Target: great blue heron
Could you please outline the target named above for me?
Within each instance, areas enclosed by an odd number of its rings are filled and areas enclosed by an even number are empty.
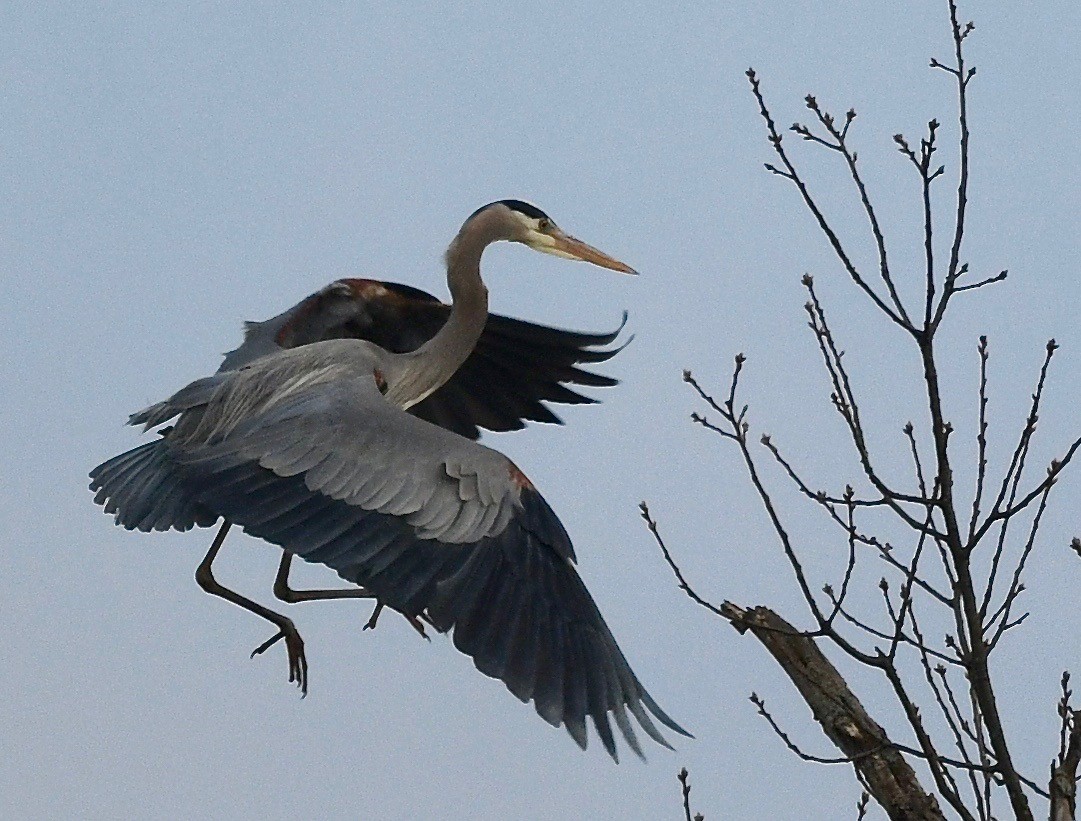
[[[623,347],[595,350],[615,340],[627,319],[625,312],[621,324],[614,332],[599,334],[562,330],[490,313],[475,347],[461,367],[431,395],[408,408],[407,412],[471,439],[478,439],[481,429],[507,431],[522,429],[527,421],[563,423],[544,403],[587,404],[596,401],[568,388],[567,384],[600,387],[614,386],[617,380],[576,367],[608,361]],[[393,353],[408,353],[427,343],[446,322],[452,308],[425,291],[406,285],[376,280],[351,278],[335,281],[267,321],[246,323],[244,343],[226,354],[218,371],[238,369],[260,357],[307,344],[338,338],[366,339]],[[292,554],[284,551],[273,589],[278,598],[287,602],[349,598],[373,598],[362,587],[343,590],[293,590],[288,582]],[[374,626],[378,608],[368,626]]]
[[[167,399],[131,416],[130,422],[150,429],[177,418],[167,435],[103,463],[91,473],[97,501],[129,528],[145,522],[181,529],[225,520],[206,559],[212,558],[232,523],[306,560],[326,564],[346,580],[371,590],[383,603],[414,620],[422,614],[439,632],[453,631],[454,644],[485,674],[501,679],[516,697],[533,703],[539,715],[554,726],[562,725],[584,750],[587,714],[607,751],[618,760],[609,714],[635,753],[642,754],[627,713],[658,743],[668,746],[649,715],[679,734],[688,734],[660,708],[636,678],[574,567],[574,549],[558,518],[520,469],[500,453],[401,411],[432,395],[461,365],[477,343],[487,316],[487,293],[478,269],[483,250],[498,239],[520,242],[534,249],[632,274],[630,267],[564,233],[538,208],[516,201],[499,201],[476,211],[465,223],[447,252],[447,278],[454,305],[444,326],[416,351],[397,355],[365,340],[326,340],[274,354],[194,382]],[[307,686],[303,647],[292,621],[247,600],[237,602],[274,623],[286,640],[292,679]]]

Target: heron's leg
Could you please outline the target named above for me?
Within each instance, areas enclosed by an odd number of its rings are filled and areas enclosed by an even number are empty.
[[[316,600],[349,599],[357,598],[364,599],[372,599],[376,598],[374,594],[362,587],[350,589],[295,590],[289,586],[288,577],[291,565],[292,554],[284,550],[274,583],[273,592],[277,598],[288,603],[297,603]]]
[[[225,599],[255,614],[276,625],[279,631],[273,638],[252,653],[252,657],[266,649],[281,638],[285,639],[289,663],[289,682],[296,682],[303,695],[307,694],[308,668],[302,638],[291,620],[221,585],[213,576],[212,565],[231,526],[229,521],[225,520],[214,539],[210,548],[196,571],[195,578],[200,587],[209,594]]]
[[[276,577],[273,590],[277,598],[288,603],[297,603],[307,601],[358,598],[377,599],[376,595],[362,587],[351,589],[305,590],[301,591],[290,588],[288,584],[288,576],[291,565],[292,554],[284,550]],[[416,617],[403,615],[412,627],[424,638],[430,640],[423,626]],[[378,601],[371,617],[362,629],[374,629],[380,613],[384,605]],[[256,652],[261,652],[281,636],[277,636],[269,643],[259,648]]]
[[[364,630],[373,629],[376,627],[378,619],[385,605],[381,601],[377,601],[376,605],[368,622],[363,627]]]

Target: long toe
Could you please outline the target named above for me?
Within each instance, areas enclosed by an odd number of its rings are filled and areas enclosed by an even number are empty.
[[[308,667],[302,638],[294,628],[286,637],[286,644],[289,660],[290,675],[289,682],[295,682],[302,692],[302,697],[307,696],[308,686]]]
[[[255,656],[263,653],[280,640],[285,638],[285,632],[280,631],[251,652],[250,658],[254,659]]]

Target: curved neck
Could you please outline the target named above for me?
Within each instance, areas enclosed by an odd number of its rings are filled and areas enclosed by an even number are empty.
[[[449,318],[435,336],[415,351],[394,357],[396,367],[387,376],[388,382],[387,399],[400,407],[408,408],[425,398],[444,384],[459,368],[472,352],[484,328],[488,312],[488,293],[480,274],[480,262],[484,249],[493,242],[503,238],[494,219],[482,212],[464,225],[446,252],[447,280],[452,299],[452,306]]]

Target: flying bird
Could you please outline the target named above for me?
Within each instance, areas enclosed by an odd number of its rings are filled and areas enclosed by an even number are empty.
[[[611,387],[617,380],[576,367],[608,361],[627,344],[605,350],[594,350],[614,341],[626,323],[627,314],[614,332],[597,334],[563,330],[490,313],[477,344],[460,368],[434,393],[408,408],[407,412],[473,440],[479,438],[481,428],[493,431],[520,430],[528,420],[562,425],[562,420],[543,403],[580,404],[596,402],[566,386]],[[409,353],[428,341],[444,325],[453,309],[431,294],[405,284],[349,277],[332,283],[267,321],[246,323],[244,343],[226,354],[218,371],[237,369],[261,357],[306,344],[338,338],[366,339],[393,353]],[[290,603],[315,600],[374,597],[363,588],[324,590],[294,590],[288,583],[292,555],[284,550],[273,588],[276,597]],[[377,608],[367,626],[374,626],[381,608]],[[423,627],[414,621],[414,627],[424,636]]]
[[[574,567],[575,555],[569,536],[543,497],[516,464],[496,451],[403,411],[433,395],[462,365],[478,343],[487,319],[487,291],[480,277],[480,258],[486,246],[501,239],[629,274],[632,268],[565,233],[542,211],[521,201],[503,200],[481,208],[468,218],[447,251],[447,281],[454,301],[446,322],[429,340],[411,352],[395,353],[363,339],[332,339],[285,350],[193,382],[169,398],[130,416],[148,430],[176,420],[162,437],[101,464],[91,474],[95,499],[126,528],[184,529],[224,521],[203,564],[211,562],[232,523],[308,561],[324,564],[413,621],[422,616],[440,632],[451,632],[456,647],[554,726],[563,726],[581,748],[587,745],[586,716],[612,758],[619,760],[611,720],[633,751],[643,755],[629,716],[657,743],[669,746],[652,719],[681,735],[689,735],[658,706],[636,677]],[[292,621],[230,591],[230,599],[274,623],[285,640],[292,679],[306,689],[307,673],[302,643]]]

